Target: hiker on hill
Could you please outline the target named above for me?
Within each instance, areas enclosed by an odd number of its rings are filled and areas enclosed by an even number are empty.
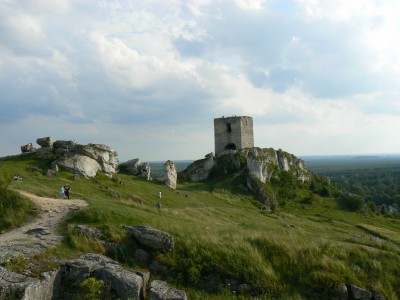
[[[65,193],[65,191],[64,186],[61,186],[60,190],[60,194],[63,200],[64,199],[66,198]]]
[[[70,186],[66,183],[63,188],[64,188],[65,197],[68,199],[70,199],[70,190],[71,190]]]

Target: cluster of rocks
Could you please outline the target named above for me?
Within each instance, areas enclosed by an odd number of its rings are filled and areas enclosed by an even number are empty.
[[[348,300],[352,299],[357,300],[385,300],[385,297],[381,295],[375,291],[370,291],[353,284],[345,285],[346,284],[341,284],[337,286],[332,290],[331,295],[329,299],[334,300]]]
[[[172,189],[176,189],[177,183],[177,173],[175,165],[172,161],[168,160],[164,165],[164,172],[163,176],[153,179],[151,176],[151,167],[149,163],[141,163],[138,158],[119,163],[117,152],[108,146],[103,144],[90,144],[84,145],[80,144],[75,141],[68,141],[56,140],[50,137],[44,137],[36,139],[36,142],[41,148],[35,148],[32,143],[21,146],[22,154],[33,153],[39,158],[48,159],[52,159],[51,168],[47,170],[47,176],[55,176],[59,173],[60,168],[71,172],[77,175],[81,175],[87,178],[92,178],[96,176],[99,171],[111,176],[118,171],[123,171],[129,174],[135,175],[147,180],[152,180],[164,184]]]
[[[75,299],[83,294],[82,283],[87,279],[92,278],[103,281],[106,288],[102,292],[103,299],[145,299],[148,285],[150,277],[150,273],[146,271],[130,270],[126,269],[119,263],[106,256],[99,254],[87,253],[75,259],[62,260],[59,269],[46,272],[41,274],[41,278],[35,278],[13,272],[3,267],[0,267],[0,300],[13,299],[30,300],[41,299],[45,300],[60,299]],[[187,300],[186,292],[170,287],[165,281],[155,280],[150,283],[150,292],[149,299],[154,300],[165,300],[169,299],[182,300]]]
[[[153,179],[151,176],[151,168],[149,163],[145,163],[141,164],[140,160],[137,158],[119,164],[119,170],[126,172],[129,174],[138,176],[147,180],[153,180],[160,183],[164,184],[172,189],[176,189],[177,185],[177,172],[175,164],[171,160],[167,160],[164,165],[163,176]]]
[[[151,175],[151,168],[149,163],[141,163],[140,159],[136,158],[136,159],[129,160],[125,162],[119,164],[119,170],[120,170],[129,174],[138,176],[147,180],[152,180]]]
[[[40,279],[13,272],[0,266],[0,300],[7,299],[22,299],[26,300],[33,299],[74,299],[82,295],[82,283],[86,280],[92,278],[103,281],[106,288],[102,291],[104,299],[138,299],[165,300],[169,299],[184,300],[188,299],[185,292],[171,287],[164,281],[158,280],[153,280],[148,288],[150,277],[150,271],[126,270],[122,265],[108,257],[101,254],[88,253],[74,259],[62,260],[58,269],[43,273]],[[147,251],[139,248],[135,253],[135,257],[140,252],[148,258],[148,251],[171,251],[174,246],[174,237],[167,233],[147,226],[126,226],[125,229],[131,234],[138,244],[143,246]],[[101,242],[102,234],[99,229],[77,224],[76,230],[78,234]],[[153,261],[148,268],[152,272],[161,266]],[[149,297],[145,294],[149,291]],[[146,260],[143,264],[148,265]]]
[[[176,189],[178,178],[184,180],[195,182],[208,179],[214,170],[226,173],[234,173],[246,171],[249,179],[246,187],[257,194],[259,187],[255,180],[265,183],[278,174],[276,170],[282,170],[286,172],[290,172],[303,182],[312,179],[312,174],[307,168],[304,161],[289,153],[279,150],[255,147],[238,150],[231,150],[223,152],[216,158],[213,153],[207,154],[204,159],[196,160],[183,171],[178,174],[174,163],[169,160],[164,164],[164,174],[158,178],[151,178],[151,168],[149,163],[143,163],[137,158],[118,164],[118,153],[104,144],[92,144],[82,145],[72,141],[57,141],[50,137],[36,139],[37,144],[42,148],[36,149],[32,143],[21,146],[21,152],[26,153],[35,153],[38,157],[47,158],[55,158],[47,172],[49,176],[56,175],[60,167],[71,172],[90,178],[96,176],[98,171],[111,175],[119,170],[150,180],[162,183],[171,188]]]
[[[197,160],[191,164],[183,171],[179,173],[179,178],[186,180],[195,182],[204,180],[209,178],[213,170],[220,171],[226,174],[230,173],[234,174],[240,171],[246,170],[249,177],[255,178],[263,183],[269,182],[272,177],[277,175],[277,170],[282,170],[286,172],[290,172],[296,176],[300,181],[309,181],[312,177],[312,173],[308,170],[304,161],[289,153],[280,150],[275,150],[271,148],[261,148],[254,147],[238,150],[231,150],[223,152],[216,158],[213,153],[207,154],[204,159]]]
[[[118,155],[116,151],[106,145],[100,144],[90,144],[84,145],[80,144],[75,141],[68,141],[56,140],[50,137],[44,137],[36,139],[36,142],[41,148],[35,148],[32,143],[21,146],[22,153],[34,153],[37,157],[47,159],[52,159],[51,167],[46,174],[51,175],[56,175],[60,168],[88,178],[95,177],[98,171],[111,175],[117,171],[118,165]]]
[[[62,260],[58,269],[43,273],[39,279],[13,272],[0,266],[0,300],[7,299],[21,299],[25,300],[36,299],[73,299],[82,296],[82,283],[91,278],[103,281],[106,288],[102,292],[103,299],[133,299],[168,300],[187,300],[186,292],[170,287],[167,282],[160,280],[154,280],[150,283],[150,273],[161,274],[160,270],[167,268],[154,260],[149,264],[149,251],[171,251],[174,247],[174,237],[168,233],[146,226],[124,226],[139,245],[134,254],[134,258],[139,265],[146,267],[150,271],[125,269],[121,264],[104,255],[89,253],[74,259]],[[385,300],[382,295],[353,284],[341,284],[332,289],[327,299],[334,300],[348,300],[352,299],[367,300]],[[76,229],[80,235],[100,241],[103,235],[99,229],[77,224]],[[231,292],[239,292],[245,295],[253,295],[251,285],[242,284],[232,281],[226,283]],[[204,279],[205,289],[210,289],[214,283],[216,290],[222,285],[221,278]]]
[[[211,177],[213,173],[220,174],[230,174],[234,176],[246,175],[246,185],[240,186],[244,189],[250,190],[257,198],[265,204],[267,210],[271,210],[275,202],[266,194],[262,185],[274,178],[279,178],[281,172],[289,172],[294,175],[297,179],[303,182],[313,179],[313,173],[308,170],[304,161],[289,153],[280,150],[275,150],[271,148],[261,148],[253,147],[239,150],[230,150],[222,152],[216,157],[211,153],[206,155],[204,159],[196,160],[183,171],[178,174],[179,179],[195,182],[205,180]]]

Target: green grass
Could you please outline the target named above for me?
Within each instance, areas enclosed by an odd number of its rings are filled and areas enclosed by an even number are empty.
[[[221,183],[216,181],[179,184],[176,191],[129,175],[117,174],[113,179],[101,174],[93,179],[79,178],[75,180],[71,174],[61,172],[58,177],[45,177],[46,164],[29,157],[20,160],[0,161],[0,178],[9,178],[16,174],[23,176],[23,181],[11,182],[9,187],[14,190],[25,190],[41,196],[58,197],[58,188],[67,181],[71,186],[71,199],[78,198],[87,200],[89,207],[70,216],[61,229],[67,236],[63,244],[46,252],[48,256],[68,257],[91,251],[104,253],[104,249],[96,242],[76,236],[72,224],[88,224],[102,229],[108,241],[124,244],[128,248],[126,255],[118,258],[129,266],[136,266],[131,254],[135,243],[128,242],[123,225],[148,225],[171,233],[176,238],[175,249],[169,253],[153,253],[159,261],[173,269],[168,281],[186,290],[191,299],[240,299],[240,290],[233,291],[235,284],[247,284],[260,295],[258,299],[320,299],[328,295],[331,288],[340,283],[351,283],[380,292],[389,299],[399,299],[400,273],[399,266],[400,221],[378,216],[366,216],[341,209],[337,201],[331,198],[314,197],[311,205],[304,205],[301,200],[308,195],[305,190],[297,190],[294,194],[296,198],[285,202],[275,214],[261,212],[252,196],[234,189],[235,193],[230,193],[232,182]],[[155,209],[160,190],[162,194],[162,210]],[[206,291],[201,287],[214,285],[217,281],[215,291]],[[381,239],[370,239],[371,234]]]
[[[37,215],[37,211],[35,205],[27,198],[22,196],[17,192],[10,190],[9,187],[11,181],[4,179],[0,183],[0,230],[2,231],[12,229],[21,225],[22,223],[30,220]]]

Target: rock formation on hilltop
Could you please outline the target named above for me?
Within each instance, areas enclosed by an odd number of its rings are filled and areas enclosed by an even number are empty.
[[[119,169],[128,173],[129,174],[133,175],[137,175],[140,171],[141,167],[141,163],[139,159],[137,157],[136,159],[132,159],[125,162],[119,164]]]
[[[118,165],[118,156],[117,152],[108,146],[101,144],[91,144],[83,145],[73,141],[69,141],[55,140],[50,137],[45,137],[36,139],[36,143],[42,147],[37,149],[30,143],[21,147],[22,153],[34,153],[38,158],[49,159],[53,160],[51,168],[53,172],[48,172],[48,174],[54,174],[59,167],[68,171],[90,178],[96,176],[97,172],[102,172],[108,175],[111,175],[117,171]]]
[[[215,157],[213,153],[210,153],[206,155],[204,159],[197,160],[190,164],[186,169],[179,173],[179,178],[190,181],[195,182],[205,180],[210,176],[210,173],[212,169],[216,164]]]
[[[238,150],[225,151],[216,158],[212,153],[207,155],[205,159],[197,160],[191,164],[183,171],[179,173],[179,178],[193,182],[204,180],[210,177],[212,170],[224,174],[236,173],[240,171],[247,171],[248,176],[253,177],[264,183],[268,182],[274,176],[278,174],[278,170],[291,173],[299,180],[303,182],[312,179],[312,173],[308,170],[304,161],[289,153],[285,152],[280,149],[277,151],[271,148],[262,148],[255,147]]]
[[[152,180],[157,183],[164,184],[172,189],[176,189],[177,185],[177,173],[175,164],[170,160],[166,161],[163,166],[163,175],[155,178],[151,178],[151,167],[149,163],[143,163],[142,165],[140,161],[137,157],[136,159],[132,159],[125,162],[119,164],[119,170],[124,173],[135,175],[147,180]]]
[[[252,147],[238,150],[231,150],[222,152],[216,157],[212,154],[208,154],[205,159],[198,160],[189,165],[185,170],[179,173],[180,180],[195,181],[193,182],[205,180],[214,176],[230,176],[231,180],[236,182],[233,185],[249,191],[269,209],[276,204],[274,192],[270,189],[265,190],[265,184],[269,183],[273,178],[275,182],[284,178],[291,177],[302,183],[310,181],[314,178],[314,174],[307,169],[304,161],[289,153],[279,150]]]

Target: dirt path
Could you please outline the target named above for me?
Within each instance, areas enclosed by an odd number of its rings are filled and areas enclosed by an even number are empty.
[[[26,258],[34,255],[44,250],[48,247],[55,245],[61,241],[63,237],[57,234],[57,229],[58,225],[61,221],[70,212],[87,206],[87,203],[83,200],[64,200],[40,197],[24,191],[20,191],[21,194],[31,199],[40,209],[39,216],[35,220],[20,227],[0,235],[0,263],[19,254],[23,254]]]

